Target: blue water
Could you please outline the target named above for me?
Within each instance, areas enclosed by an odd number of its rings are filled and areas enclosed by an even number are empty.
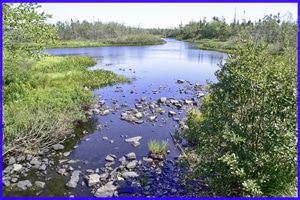
[[[131,84],[119,84],[108,87],[95,89],[93,92],[96,98],[107,101],[104,106],[114,107],[113,99],[118,99],[118,105],[126,103],[128,107],[120,107],[120,111],[133,108],[138,99],[146,97],[148,102],[156,101],[162,97],[181,99],[190,99],[196,96],[190,91],[183,95],[179,91],[188,85],[188,83],[180,84],[175,83],[179,79],[183,79],[195,83],[206,85],[206,80],[217,81],[214,74],[218,67],[218,63],[223,62],[227,55],[223,53],[196,49],[194,43],[183,42],[172,39],[165,39],[167,43],[162,45],[140,46],[103,47],[83,48],[49,49],[45,51],[54,55],[81,55],[90,56],[96,60],[97,64],[88,70],[106,69],[133,79]],[[72,166],[76,167],[81,166],[81,170],[101,168],[106,163],[105,156],[109,154],[115,154],[118,159],[130,152],[135,152],[139,161],[148,154],[148,143],[150,139],[163,140],[168,140],[168,148],[171,152],[166,159],[173,159],[181,153],[172,142],[170,134],[179,129],[177,122],[169,118],[167,114],[169,110],[174,110],[178,114],[174,117],[184,118],[186,111],[184,111],[180,114],[178,111],[166,106],[166,114],[162,115],[158,115],[158,122],[146,122],[142,124],[135,124],[129,123],[120,119],[120,112],[111,113],[107,116],[94,115],[93,118],[97,122],[94,124],[106,125],[100,130],[93,129],[77,142],[77,148],[73,149],[68,159],[77,159],[87,162],[83,165],[81,162]],[[137,136],[143,136],[140,141],[141,145],[136,148],[125,142],[124,136],[132,137]],[[77,196],[92,196],[89,189],[78,184],[78,188],[71,193]],[[158,94],[153,94],[152,90],[157,90]],[[130,90],[135,90],[137,93],[132,94]],[[167,123],[163,123],[163,118],[167,119]],[[108,137],[108,140],[103,140],[102,137]],[[120,164],[116,161],[115,167]],[[147,117],[142,119],[146,121]]]

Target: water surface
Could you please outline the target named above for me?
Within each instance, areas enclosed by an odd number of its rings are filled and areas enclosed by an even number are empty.
[[[81,55],[90,56],[96,60],[97,64],[88,70],[106,69],[133,79],[131,84],[118,84],[108,87],[95,89],[93,92],[96,98],[106,101],[104,106],[114,107],[116,103],[120,106],[119,111],[113,112],[106,116],[94,115],[93,120],[95,121],[94,126],[101,125],[103,129],[97,130],[94,128],[89,129],[87,134],[77,142],[77,148],[73,149],[68,159],[77,159],[81,161],[71,166],[75,168],[80,166],[80,170],[102,168],[106,162],[104,157],[109,154],[115,154],[118,159],[130,152],[135,152],[139,161],[148,154],[148,143],[151,139],[162,140],[168,140],[168,148],[171,152],[166,158],[172,160],[181,153],[173,143],[170,134],[180,129],[178,123],[168,116],[168,111],[172,110],[177,113],[175,117],[184,118],[187,110],[178,110],[164,105],[166,113],[157,117],[158,122],[147,122],[147,117],[142,118],[146,123],[140,124],[135,124],[129,123],[120,119],[120,112],[135,107],[135,104],[142,98],[146,97],[146,102],[155,102],[162,97],[173,98],[179,100],[191,99],[196,98],[194,92],[185,88],[190,84],[187,82],[180,84],[176,83],[178,79],[182,79],[194,84],[199,84],[206,85],[206,79],[216,82],[216,78],[214,73],[218,68],[217,64],[226,59],[226,54],[213,51],[200,50],[195,48],[195,43],[182,42],[172,39],[165,39],[167,43],[162,45],[139,46],[104,47],[82,48],[50,49],[45,51],[51,54],[58,55]],[[89,189],[78,184],[77,188],[71,192],[76,196],[92,196]],[[125,137],[143,136],[140,141],[141,145],[136,148],[129,143],[125,143]],[[152,90],[158,90],[155,95]],[[121,107],[125,103],[128,107]],[[149,116],[153,115],[149,109]],[[115,167],[119,165],[117,160]],[[107,140],[102,139],[107,136]]]

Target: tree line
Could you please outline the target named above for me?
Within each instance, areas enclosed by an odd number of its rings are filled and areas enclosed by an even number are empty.
[[[134,27],[126,26],[124,24],[111,21],[106,23],[99,21],[93,22],[89,22],[85,20],[81,21],[72,19],[64,22],[60,21],[55,24],[56,29],[60,40],[90,40],[107,39],[118,38],[129,35],[133,35],[148,34],[146,30],[138,27]]]
[[[274,15],[265,15],[262,20],[261,18],[258,22],[244,19],[240,22],[239,20],[235,20],[231,23],[227,23],[225,18],[213,17],[211,21],[208,21],[205,17],[197,21],[190,21],[188,24],[184,25],[181,23],[177,28],[169,29],[149,29],[150,33],[156,34],[160,34],[166,37],[172,37],[181,40],[186,40],[195,41],[199,40],[208,39],[216,40],[225,42],[235,40],[241,36],[246,37],[250,36],[254,42],[258,42],[263,43],[276,45],[278,49],[282,49],[286,45],[296,47],[297,43],[297,35],[298,29],[297,22],[293,20],[291,12],[281,16],[279,12],[278,14]]]

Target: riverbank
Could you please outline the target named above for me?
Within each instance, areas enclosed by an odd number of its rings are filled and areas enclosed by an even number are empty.
[[[115,46],[144,46],[148,45],[165,44],[166,42],[162,39],[160,37],[148,34],[143,34],[139,35],[130,35],[117,38],[111,38],[95,40],[58,40],[53,44],[46,44],[45,48],[49,49],[52,48],[75,48],[90,47],[94,47]],[[38,46],[38,44],[30,44],[29,47],[31,49],[36,49]]]
[[[231,53],[236,48],[237,42],[231,41],[222,41],[211,39],[203,39],[201,40],[186,40],[184,41],[190,42],[194,42],[198,43],[197,46],[198,49],[207,50],[216,51],[226,53]]]
[[[130,82],[129,79],[105,70],[96,70],[90,71],[85,68],[97,64],[92,58],[84,56],[74,56],[60,57],[46,56],[37,61],[31,58],[4,59],[3,101],[3,148],[2,157],[8,154],[17,155],[21,155],[25,153],[36,154],[42,149],[50,146],[58,142],[64,141],[72,132],[74,122],[79,122],[86,119],[83,110],[88,108],[90,104],[94,102],[90,88],[102,87],[119,82]]]

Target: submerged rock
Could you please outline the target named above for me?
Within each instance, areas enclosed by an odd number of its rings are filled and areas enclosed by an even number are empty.
[[[45,182],[39,181],[35,181],[34,185],[37,187],[42,188],[44,188],[46,184]]]
[[[136,148],[136,147],[140,146],[140,142],[134,142],[133,141],[132,146]]]
[[[25,190],[30,187],[32,187],[32,183],[28,180],[22,180],[24,181],[20,181],[17,183],[17,187],[23,190]]]
[[[79,181],[79,174],[82,172],[78,170],[76,170],[72,173],[71,178],[66,185],[67,186],[72,188],[76,188],[77,185]]]

